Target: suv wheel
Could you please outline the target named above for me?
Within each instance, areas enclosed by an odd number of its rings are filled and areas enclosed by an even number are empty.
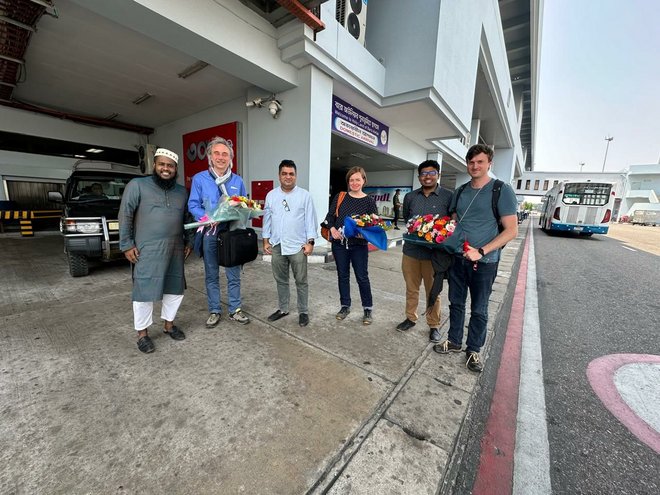
[[[78,277],[87,276],[89,272],[88,262],[86,256],[74,254],[68,253],[69,270],[71,277]]]

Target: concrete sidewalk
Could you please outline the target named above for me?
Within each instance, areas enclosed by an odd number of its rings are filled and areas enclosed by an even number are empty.
[[[400,270],[401,247],[370,254],[370,275],[375,305],[373,326],[363,327],[356,282],[352,281],[353,313],[342,323],[333,318],[339,306],[335,264],[321,263],[309,265],[311,322],[307,328],[298,327],[296,312],[272,324],[266,318],[276,307],[277,297],[269,263],[259,259],[245,267],[242,286],[243,309],[253,320],[246,327],[224,318],[218,327],[209,331],[204,325],[207,315],[202,262],[194,258],[187,262],[188,289],[176,323],[187,333],[187,340],[177,343],[161,333],[159,322],[150,327],[157,352],[145,356],[136,349],[130,298],[130,270],[125,264],[101,265],[84,278],[70,278],[59,235],[39,234],[34,238],[21,238],[16,234],[0,235],[2,292],[0,304],[0,493],[231,494],[373,493],[434,494],[439,489],[479,376],[465,370],[463,355],[437,355],[428,341],[428,327],[421,322],[405,335],[394,330],[404,318],[405,288]],[[521,227],[519,237],[505,248],[490,305],[491,327],[503,302],[526,229]],[[443,331],[446,335],[448,309],[443,292]],[[292,286],[292,310],[295,306],[295,291]]]

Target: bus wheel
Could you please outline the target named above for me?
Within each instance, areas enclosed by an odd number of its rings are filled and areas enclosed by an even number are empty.
[[[89,272],[89,268],[87,258],[82,255],[72,254],[68,253],[69,270],[71,277],[78,277],[87,276]]]
[[[584,233],[585,232],[578,234],[582,237],[590,237],[594,234],[590,232]]]

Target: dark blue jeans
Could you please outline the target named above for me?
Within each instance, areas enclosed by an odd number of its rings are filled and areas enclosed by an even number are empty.
[[[471,298],[471,313],[468,328],[468,334],[466,346],[467,351],[479,352],[486,339],[488,315],[488,302],[497,273],[498,263],[477,263],[475,271],[473,262],[461,257],[455,257],[454,262],[448,273],[449,279],[450,327],[448,333],[448,338],[452,343],[462,345],[465,321],[465,308],[468,290]]]
[[[352,264],[355,275],[359,288],[362,305],[364,309],[372,309],[373,305],[372,295],[368,275],[368,245],[351,245],[347,246],[333,241],[332,246],[332,250],[337,269],[340,298],[340,302],[341,306],[351,307],[350,286],[350,265]]]

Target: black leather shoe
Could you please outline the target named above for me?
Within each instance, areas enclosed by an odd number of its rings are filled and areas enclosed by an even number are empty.
[[[440,332],[438,328],[431,328],[429,337],[431,342],[435,343],[439,343],[441,340],[441,336]]]
[[[150,353],[154,352],[155,348],[155,347],[152,341],[149,336],[142,336],[137,342],[137,346],[140,351],[144,353]]]
[[[273,313],[268,317],[268,321],[273,322],[278,320],[288,315],[290,313],[286,312],[281,312],[279,309]]]
[[[168,335],[173,339],[178,341],[185,340],[185,333],[176,326],[173,326],[170,331],[163,330],[164,333]]]
[[[417,324],[407,318],[395,328],[399,331],[403,332],[408,331],[408,330],[416,325]]]
[[[300,327],[304,327],[308,325],[309,323],[309,318],[308,314],[304,313],[301,313],[299,316],[299,325]]]

